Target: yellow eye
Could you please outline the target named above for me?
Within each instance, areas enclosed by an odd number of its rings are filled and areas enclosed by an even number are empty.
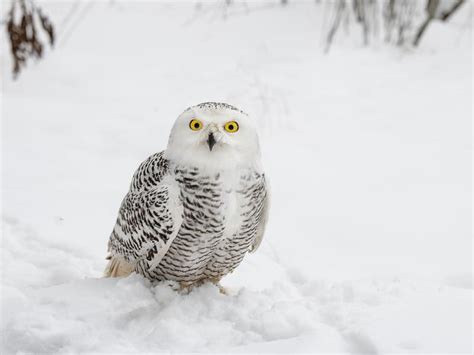
[[[189,127],[194,131],[200,131],[198,130],[202,129],[203,125],[201,121],[197,119],[192,119],[189,124]]]
[[[239,126],[237,122],[235,121],[229,121],[224,125],[224,129],[228,132],[233,133],[237,132],[239,130]]]

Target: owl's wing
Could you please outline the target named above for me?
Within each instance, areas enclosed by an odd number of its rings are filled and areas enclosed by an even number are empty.
[[[253,242],[250,247],[250,252],[252,253],[256,251],[262,242],[265,231],[266,225],[268,220],[270,205],[270,190],[268,181],[264,176],[263,181],[263,186],[262,193],[265,194],[263,199],[259,217],[259,222],[257,228],[256,234]]]
[[[150,269],[154,269],[166,253],[181,227],[183,207],[179,197],[179,189],[177,182],[159,169],[168,169],[160,153],[159,155],[152,156],[140,166],[133,178],[130,190],[123,200],[115,226],[109,240],[109,249],[111,261],[108,268],[105,274],[114,274],[107,271],[113,268],[113,262],[117,263],[117,260],[122,260],[128,263],[131,270],[138,261],[145,261]]]

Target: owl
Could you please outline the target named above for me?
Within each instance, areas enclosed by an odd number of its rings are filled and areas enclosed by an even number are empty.
[[[224,103],[207,102],[188,108],[176,120],[171,131],[166,150],[152,155],[139,166],[133,177],[129,190],[120,207],[117,220],[108,242],[109,262],[104,273],[108,277],[125,276],[135,271],[152,281],[172,281],[184,288],[194,287],[206,282],[211,282],[217,285],[222,277],[232,272],[240,264],[247,252],[254,252],[259,246],[263,237],[269,209],[269,193],[261,162],[260,146],[255,121],[238,108]]]

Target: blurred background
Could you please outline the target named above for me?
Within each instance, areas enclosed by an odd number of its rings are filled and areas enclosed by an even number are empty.
[[[243,288],[259,294],[284,289],[290,311],[307,296],[311,303],[306,331],[322,324],[345,330],[343,350],[364,352],[445,351],[469,352],[471,347],[472,283],[472,174],[472,2],[451,0],[189,1],[47,1],[15,0],[2,2],[1,19],[2,113],[2,208],[6,345],[7,350],[37,351],[44,337],[30,329],[44,318],[31,320],[18,311],[43,305],[29,299],[30,292],[81,279],[100,277],[105,264],[106,245],[120,204],[138,164],[153,153],[165,149],[172,122],[187,107],[205,101],[223,101],[245,110],[259,123],[264,166],[272,188],[272,209],[265,239],[258,253],[249,256],[223,283],[236,290]],[[179,341],[160,350],[205,350],[248,346],[250,351],[276,350],[251,346],[253,341],[228,344],[220,348],[210,340],[204,345],[183,346]],[[321,348],[312,335],[302,343],[301,351],[336,350],[333,343]],[[260,342],[291,337],[276,320],[275,333]],[[41,349],[78,351],[70,332],[64,336],[68,346]],[[28,328],[32,341],[23,347],[15,339]],[[339,301],[325,309],[321,294],[329,294]],[[51,323],[46,328],[53,335],[64,323]],[[290,313],[285,323],[298,318],[299,313]],[[263,303],[272,305],[276,300],[270,296]],[[58,309],[46,302],[52,314]]]

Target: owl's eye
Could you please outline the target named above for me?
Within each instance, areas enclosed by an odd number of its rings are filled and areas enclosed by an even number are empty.
[[[228,132],[233,133],[237,132],[239,130],[239,126],[237,122],[235,121],[229,121],[224,125],[224,129]]]
[[[192,119],[189,124],[189,127],[194,131],[200,131],[198,130],[202,129],[203,125],[201,121],[197,119]]]

